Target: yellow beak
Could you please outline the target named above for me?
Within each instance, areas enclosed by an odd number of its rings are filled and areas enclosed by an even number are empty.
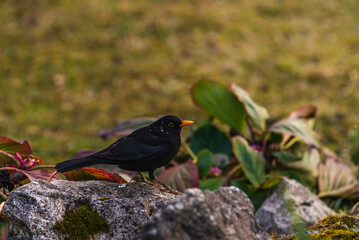
[[[194,121],[187,120],[183,120],[181,124],[180,123],[180,127],[182,127],[186,125],[192,124],[193,122]]]

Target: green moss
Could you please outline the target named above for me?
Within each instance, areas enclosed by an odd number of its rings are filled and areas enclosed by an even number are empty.
[[[322,233],[314,234],[310,237],[314,240],[358,240],[359,238],[359,232],[355,232],[348,230],[327,230]]]
[[[89,204],[86,203],[75,209],[70,209],[66,211],[64,219],[62,221],[55,224],[54,229],[66,235],[68,239],[85,240],[90,239],[90,236],[101,232],[108,232],[109,226],[104,217],[102,217],[95,211],[93,209]]]
[[[286,240],[298,240],[300,239],[296,236],[289,236],[284,238]]]
[[[272,233],[271,238],[271,239],[275,240],[276,238],[277,240],[279,235],[276,231],[275,233]]]
[[[319,221],[308,230],[313,233],[309,235],[312,240],[359,240],[359,218],[351,216],[329,216]],[[295,240],[300,239],[296,236],[290,236],[285,239],[288,240]]]
[[[110,197],[100,197],[100,198],[96,200],[100,201],[104,201],[110,199],[112,198]]]
[[[312,239],[320,240],[329,239],[344,239],[342,240],[351,239],[359,239],[359,233],[358,228],[359,224],[359,220],[357,217],[349,216],[330,216],[325,218],[318,222],[310,228],[310,231],[320,232],[312,235]]]
[[[150,208],[149,211],[149,216],[151,217],[152,216],[154,212],[154,208]]]
[[[357,217],[349,216],[329,216],[317,222],[317,223],[310,227],[311,232],[312,231],[324,231],[328,229],[347,230],[359,230],[358,228],[359,224],[359,220]]]

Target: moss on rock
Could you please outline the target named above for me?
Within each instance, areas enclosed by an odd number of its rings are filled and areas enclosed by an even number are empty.
[[[90,239],[92,235],[102,232],[108,232],[109,226],[105,218],[101,216],[95,211],[93,209],[87,202],[78,207],[74,209],[70,209],[66,211],[64,219],[60,222],[58,222],[54,225],[54,229],[60,232],[65,235],[69,239],[86,240]]]
[[[103,201],[108,200],[113,198],[109,197],[100,197],[100,198],[96,200],[101,201]]]
[[[310,239],[315,240],[359,240],[359,218],[352,216],[329,216],[319,221],[315,224],[309,228],[309,233]],[[285,238],[287,240],[295,240],[300,239],[296,236],[290,236]]]

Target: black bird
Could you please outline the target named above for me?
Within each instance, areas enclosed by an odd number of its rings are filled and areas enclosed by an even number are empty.
[[[172,193],[179,193],[157,179],[154,174],[155,170],[165,165],[172,160],[179,150],[181,140],[180,133],[183,126],[193,123],[193,121],[186,120],[182,121],[177,117],[173,115],[167,115],[145,127],[141,128],[118,140],[106,148],[94,154],[81,158],[73,159],[58,163],[55,167],[58,172],[64,172],[80,168],[97,164],[111,164],[116,165],[122,169],[127,170],[137,171],[145,182],[152,185],[156,185],[146,179],[140,172],[149,172],[149,177],[153,180],[155,180]]]

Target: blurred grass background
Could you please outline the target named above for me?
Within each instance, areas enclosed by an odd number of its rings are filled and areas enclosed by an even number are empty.
[[[316,128],[322,136],[324,143],[336,150],[345,148],[348,129],[359,122],[358,106],[359,94],[359,5],[356,0],[279,1],[244,0],[240,1],[222,0],[165,1],[159,0],[86,1],[52,0],[2,0],[0,6],[0,134],[20,141],[26,139],[32,146],[34,154],[41,157],[49,164],[72,157],[79,149],[104,147],[115,139],[104,142],[95,135],[98,130],[113,127],[117,121],[137,117],[173,113],[184,119],[203,120],[204,114],[191,102],[190,89],[194,82],[205,79],[215,80],[227,85],[233,81],[246,89],[257,102],[267,107],[272,118],[284,117],[294,109],[304,104],[315,104],[319,109],[319,116]]]

